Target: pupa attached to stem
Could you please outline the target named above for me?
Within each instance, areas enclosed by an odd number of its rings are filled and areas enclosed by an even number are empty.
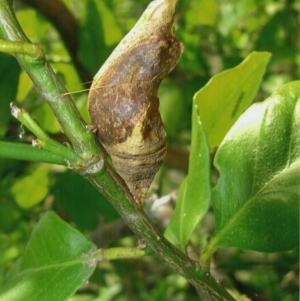
[[[111,158],[116,171],[126,183],[136,202],[142,203],[156,173],[162,164],[166,151],[166,133],[158,110],[159,102],[157,95],[160,83],[175,67],[184,49],[183,45],[176,37],[174,31],[174,17],[177,0],[156,0],[151,3],[133,28],[118,45],[96,75],[89,93],[89,112],[93,126],[97,129],[97,134],[102,144]]]

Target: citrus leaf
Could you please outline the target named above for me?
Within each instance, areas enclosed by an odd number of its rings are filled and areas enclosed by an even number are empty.
[[[220,179],[213,191],[213,204],[216,220],[216,230],[210,244],[211,249],[222,247],[232,247],[267,252],[273,252],[289,250],[299,246],[299,189],[300,167],[300,81],[295,81],[283,86],[262,103],[255,104],[242,115],[224,139],[216,154],[215,163],[220,172]]]
[[[205,133],[204,133],[198,113],[198,109],[196,105],[193,106],[192,127],[192,135],[191,148],[189,160],[189,170],[188,175],[180,186],[175,211],[169,224],[166,230],[165,235],[173,244],[183,250],[188,242],[194,229],[202,218],[207,212],[211,194],[210,159],[210,152]]]
[[[68,300],[75,292],[80,287],[86,282],[94,270],[97,262],[87,261],[83,256],[94,249],[94,245],[81,234],[64,222],[53,212],[47,212],[36,226],[33,231],[25,250],[24,254],[11,270],[5,283],[0,289],[0,300],[10,301],[21,300],[39,301]]]
[[[49,180],[48,175],[51,169],[49,166],[39,166],[35,171],[28,175],[23,176],[14,183],[11,188],[11,192],[19,206],[23,208],[29,208],[41,202],[47,196],[49,189]]]
[[[210,145],[212,147],[218,146],[228,131],[238,118],[250,105],[257,91],[267,64],[270,58],[271,54],[266,52],[252,52],[243,62],[234,68],[225,71],[216,75],[199,91],[195,94],[195,102],[198,106],[201,120]]]

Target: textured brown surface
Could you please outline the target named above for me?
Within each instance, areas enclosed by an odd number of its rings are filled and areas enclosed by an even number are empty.
[[[161,80],[173,70],[183,52],[183,46],[175,37],[173,28],[175,7],[176,0],[156,0],[150,4],[136,25],[120,43],[109,58],[96,75],[89,94],[89,111],[93,125],[98,128],[97,133],[103,145],[111,157],[115,168],[118,173],[124,180],[137,202],[142,202],[149,187],[157,171],[161,165],[166,151],[166,136],[158,109],[159,105],[157,93]]]

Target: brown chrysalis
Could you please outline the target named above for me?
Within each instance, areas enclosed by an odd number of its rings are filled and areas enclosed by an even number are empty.
[[[131,31],[127,34],[95,76],[89,95],[89,111],[92,123],[96,128],[101,142],[110,156],[116,171],[124,180],[136,202],[142,203],[146,193],[155,175],[162,163],[166,150],[166,133],[158,110],[159,102],[157,95],[158,89],[162,79],[168,75],[176,65],[182,53],[184,48],[174,34],[174,17],[177,0],[154,0],[148,7]]]

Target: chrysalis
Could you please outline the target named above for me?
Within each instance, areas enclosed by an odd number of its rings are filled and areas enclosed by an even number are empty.
[[[183,45],[179,42],[174,33],[174,17],[177,0],[154,0],[148,7],[131,31],[127,34],[95,76],[89,95],[89,112],[93,126],[97,128],[97,135],[111,158],[115,169],[125,182],[133,196],[136,202],[142,203],[146,193],[156,173],[160,167],[166,152],[166,133],[158,110],[159,102],[157,95],[158,89],[162,79],[168,75],[176,65],[184,49]]]

